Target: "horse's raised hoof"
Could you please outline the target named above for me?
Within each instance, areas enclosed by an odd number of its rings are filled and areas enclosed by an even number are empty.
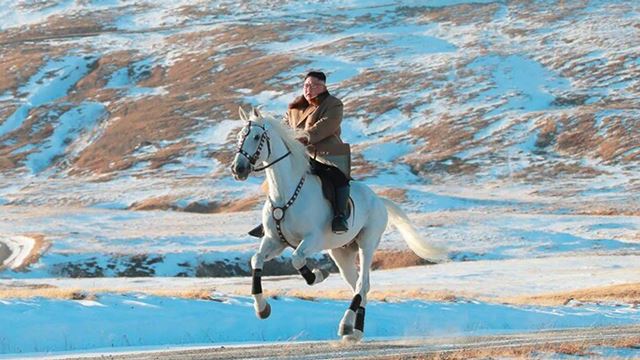
[[[344,342],[348,342],[352,343],[359,342],[363,337],[363,332],[359,330],[355,329],[352,334],[350,334],[342,336],[343,343]]]
[[[318,284],[322,282],[328,278],[330,273],[327,270],[323,269],[315,269],[314,268],[313,273],[315,277],[313,283],[309,284],[310,285],[314,285]]]
[[[271,312],[271,307],[269,303],[267,303],[265,307],[262,311],[256,311],[256,314],[259,319],[266,319],[270,316]]]

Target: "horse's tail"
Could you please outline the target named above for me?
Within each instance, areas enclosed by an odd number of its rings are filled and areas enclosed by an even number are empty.
[[[446,249],[429,244],[417,231],[403,210],[391,200],[385,198],[381,198],[388,212],[390,221],[399,231],[411,250],[417,255],[424,259],[439,262],[447,259],[447,253]]]

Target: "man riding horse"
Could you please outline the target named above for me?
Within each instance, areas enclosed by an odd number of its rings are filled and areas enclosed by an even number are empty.
[[[265,227],[258,251],[251,257],[252,279],[251,293],[254,300],[254,310],[258,318],[265,319],[271,315],[271,307],[262,290],[262,276],[265,263],[279,255],[288,247],[292,247],[291,263],[309,285],[313,286],[324,281],[330,275],[325,269],[312,267],[308,260],[321,251],[327,251],[338,268],[342,277],[353,292],[353,298],[339,323],[338,335],[348,341],[358,341],[363,337],[367,296],[370,289],[370,277],[374,254],[389,222],[395,226],[411,249],[423,259],[443,260],[446,252],[429,244],[414,227],[405,213],[392,201],[376,195],[366,184],[357,181],[349,182],[348,170],[349,158],[348,145],[340,141],[340,124],[342,117],[342,103],[326,91],[324,73],[308,73],[305,79],[304,94],[293,102],[287,114],[286,123],[269,117],[264,117],[256,107],[248,115],[241,107],[238,114],[245,123],[238,133],[238,149],[231,165],[231,172],[236,180],[245,181],[251,173],[265,172],[269,191],[262,212],[262,222]],[[336,209],[327,208],[326,202],[317,200],[335,191],[322,190],[329,183],[310,173],[318,174],[335,182]],[[353,204],[347,228],[345,211],[348,197]],[[333,231],[327,225],[332,222]]]
[[[297,139],[306,146],[311,159],[311,167],[314,173],[333,184],[334,191],[334,216],[332,222],[332,231],[337,234],[348,232],[347,209],[350,191],[350,146],[342,141],[340,137],[343,114],[343,105],[341,101],[329,93],[326,86],[326,76],[323,72],[313,71],[306,75],[303,84],[303,95],[297,97],[289,104],[285,119],[290,127],[300,130],[305,135]],[[261,224],[248,233],[253,236],[260,237],[264,236],[264,230]]]

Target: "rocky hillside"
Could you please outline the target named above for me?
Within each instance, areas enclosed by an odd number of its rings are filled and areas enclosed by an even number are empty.
[[[379,184],[469,182],[481,183],[508,182],[555,185],[558,179],[612,179],[622,190],[637,190],[640,153],[640,4],[629,1],[475,1],[453,0],[403,1],[286,1],[275,5],[270,1],[123,1],[76,0],[32,1],[14,1],[0,10],[0,124],[0,205],[44,202],[93,204],[115,201],[98,190],[107,181],[113,191],[137,194],[117,201],[116,207],[161,208],[203,206],[204,211],[229,208],[239,196],[246,198],[243,209],[255,207],[255,196],[240,196],[230,182],[227,166],[232,154],[238,106],[260,105],[277,116],[300,90],[301,75],[312,68],[326,71],[330,90],[345,102],[344,137],[354,145],[354,176]],[[146,188],[173,188],[172,195],[146,194],[139,185],[142,178]],[[176,200],[190,198],[180,206]]]

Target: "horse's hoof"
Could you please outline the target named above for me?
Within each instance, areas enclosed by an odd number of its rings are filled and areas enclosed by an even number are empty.
[[[256,314],[259,319],[266,319],[270,316],[271,312],[271,307],[269,303],[267,303],[265,307],[262,311],[257,311]]]
[[[315,269],[312,271],[314,275],[314,281],[310,284],[308,285],[315,285],[320,283],[327,279],[329,277],[329,273],[327,270],[323,269]]]
[[[359,342],[363,337],[363,332],[359,330],[355,329],[352,334],[350,334],[342,336],[342,340],[345,342],[356,343],[354,342]]]
[[[353,325],[350,325],[344,324],[339,327],[338,335],[341,336],[349,335],[353,333],[354,329]]]

